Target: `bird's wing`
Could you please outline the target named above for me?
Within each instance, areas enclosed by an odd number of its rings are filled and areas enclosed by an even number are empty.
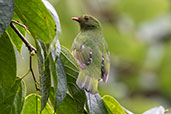
[[[86,47],[86,46],[82,44],[81,46],[79,43],[75,43],[73,47],[73,54],[77,61],[80,66],[81,69],[86,69],[86,66],[92,63],[92,51],[90,47]]]
[[[103,41],[105,49],[104,50],[104,55],[102,57],[101,70],[102,78],[104,82],[107,82],[110,68],[110,52],[108,50],[108,46],[105,40]]]
[[[102,56],[101,70],[101,71],[103,82],[107,82],[110,68],[110,56],[108,52],[106,55],[107,56]]]

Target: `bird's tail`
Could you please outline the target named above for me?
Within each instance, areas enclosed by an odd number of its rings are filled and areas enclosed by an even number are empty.
[[[97,88],[98,90],[98,80],[96,79],[92,76],[86,75],[85,73],[81,72],[80,72],[76,82],[79,87],[79,88],[84,89],[88,92],[92,93],[93,94],[97,93],[98,92]]]

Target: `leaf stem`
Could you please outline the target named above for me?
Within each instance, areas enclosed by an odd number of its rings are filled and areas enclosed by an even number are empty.
[[[30,72],[30,68],[21,78],[22,79],[26,77]]]
[[[30,43],[23,35],[17,28],[13,23],[15,23],[21,26],[25,29],[26,29],[25,25],[22,24],[16,21],[12,20],[10,23],[10,25],[20,38],[25,44],[29,51],[30,51],[30,55],[33,56],[35,55],[37,51],[35,47],[30,44]]]

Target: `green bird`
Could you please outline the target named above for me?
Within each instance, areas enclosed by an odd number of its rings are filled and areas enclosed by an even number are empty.
[[[108,78],[109,71],[110,67],[110,53],[109,53],[107,44],[103,37],[102,28],[100,23],[97,19],[92,16],[88,15],[82,15],[84,16],[77,17],[73,17],[72,20],[74,20],[78,22],[80,26],[80,32],[76,37],[72,45],[72,52],[78,63],[80,67],[80,71],[77,79],[76,82],[79,87],[79,88],[84,89],[88,92],[94,94],[98,92],[98,81],[102,80],[101,79],[105,82],[107,82]]]

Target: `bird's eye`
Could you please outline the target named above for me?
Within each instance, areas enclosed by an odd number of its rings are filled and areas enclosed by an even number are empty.
[[[84,17],[85,21],[86,20],[90,19],[88,17]]]

